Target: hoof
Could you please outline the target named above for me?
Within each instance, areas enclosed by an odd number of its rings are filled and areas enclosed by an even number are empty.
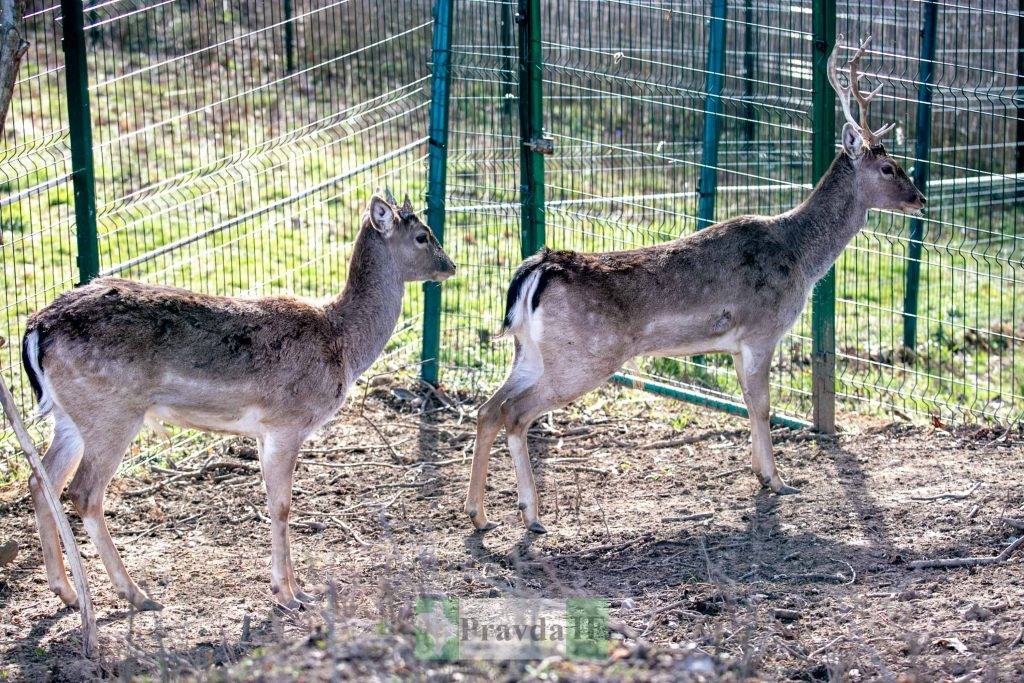
[[[547,532],[546,528],[539,521],[535,521],[530,523],[527,528],[529,532],[540,535],[541,534],[546,534]]]
[[[782,496],[789,495],[796,495],[801,493],[800,489],[784,484],[783,484],[777,489],[773,489],[776,495]]]
[[[51,589],[54,594],[68,607],[75,609],[78,609],[78,598],[76,592],[68,586],[67,588]]]
[[[317,601],[317,597],[315,596],[300,590],[295,593],[295,598],[300,602],[304,604],[311,604]]]
[[[471,522],[477,531],[484,532],[490,531],[500,525],[500,522],[490,521],[484,521],[482,524],[477,521],[478,517],[483,516],[475,510],[467,512]]]
[[[136,605],[136,609],[139,611],[161,611],[165,608],[163,605],[149,598],[145,598],[140,605]]]
[[[277,604],[278,608],[287,613],[299,612],[303,607],[303,603],[294,597],[292,599],[284,602],[278,602]]]

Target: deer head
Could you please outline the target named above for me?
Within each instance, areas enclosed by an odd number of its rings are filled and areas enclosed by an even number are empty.
[[[402,278],[405,282],[430,280],[443,281],[455,273],[455,265],[445,252],[429,227],[422,223],[416,215],[408,195],[399,207],[389,188],[372,196],[365,219],[366,223],[384,238],[394,258]]]
[[[866,52],[871,39],[870,35],[862,41],[854,57],[847,62],[849,77],[847,87],[841,84],[836,62],[838,49],[844,37],[840,34],[828,61],[828,77],[836,92],[846,120],[842,133],[843,151],[849,158],[855,171],[855,182],[859,196],[865,198],[872,208],[905,211],[918,211],[925,205],[925,198],[897,162],[889,156],[881,142],[881,138],[896,126],[892,122],[873,131],[869,125],[868,116],[870,102],[882,90],[882,84],[868,94],[860,90],[859,81],[863,76],[860,72],[860,61]],[[853,116],[850,99],[851,94],[858,104],[860,116],[859,121]]]

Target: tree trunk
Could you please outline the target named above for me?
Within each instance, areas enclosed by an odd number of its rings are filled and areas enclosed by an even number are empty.
[[[3,131],[21,61],[25,54],[29,45],[25,37],[24,22],[24,0],[0,0],[0,134]]]

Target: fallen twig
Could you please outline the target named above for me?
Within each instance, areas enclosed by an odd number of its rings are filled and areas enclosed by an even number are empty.
[[[171,476],[152,485],[140,489],[125,491],[122,495],[126,497],[136,497],[145,496],[161,490],[171,484],[186,478],[200,479],[209,471],[219,469],[225,469],[246,474],[254,474],[258,472],[257,468],[245,464],[228,461],[222,461],[212,462],[208,461],[198,468],[193,470],[178,470],[160,467],[155,465],[150,468],[155,472],[172,475]]]
[[[1003,520],[1006,524],[1019,531],[1024,531],[1024,520],[1012,518],[1008,518],[1004,517]]]
[[[683,516],[673,517],[666,517],[662,518],[661,522],[676,522],[695,521],[707,519],[714,517],[714,512],[702,512]]]
[[[1019,548],[1024,544],[1024,536],[1021,536],[1011,543],[996,556],[956,558],[927,559],[910,562],[911,568],[954,568],[998,564],[1005,561]]]
[[[388,449],[388,444],[363,444],[361,445],[347,445],[327,447],[308,447],[302,448],[300,452],[304,454],[327,454],[357,452]],[[407,438],[392,444],[395,446],[402,445],[412,439]]]
[[[675,601],[652,610],[640,616],[639,619],[649,619],[661,613],[681,607],[689,602],[689,598]],[[678,610],[687,616],[698,618],[706,615],[696,611],[687,609]]]
[[[597,474],[606,476],[614,474],[614,470],[568,464],[564,464],[552,463],[551,466],[564,471],[572,471]]]
[[[836,644],[845,639],[845,635],[840,635],[826,643],[826,644],[816,649],[808,654],[806,658],[811,659],[822,654]]]
[[[391,463],[376,461],[355,462],[347,463],[338,463],[304,459],[297,461],[302,464],[337,469],[364,467],[379,467],[404,470],[416,467],[417,465],[402,465]]]
[[[189,522],[194,521],[201,517],[205,516],[205,513],[200,513],[180,520],[172,519],[163,521],[154,525],[132,537],[129,543],[145,537],[158,530],[169,525],[182,525]]]
[[[372,545],[366,541],[347,523],[336,516],[330,516],[329,519],[351,535],[354,540],[363,547],[367,547]]]
[[[711,479],[720,479],[725,478],[734,474],[737,474],[746,470],[750,468],[748,467],[750,466],[744,465],[710,476]]]
[[[615,550],[624,549],[643,541],[651,538],[653,534],[644,534],[636,538],[621,543],[596,546],[584,549],[579,551],[548,556],[541,558],[544,561],[556,559],[562,559],[573,558]]]
[[[920,501],[928,501],[928,502],[940,500],[961,500],[969,497],[981,486],[981,482],[975,482],[975,484],[967,491],[960,493],[947,493],[930,496],[912,496],[910,499]]]

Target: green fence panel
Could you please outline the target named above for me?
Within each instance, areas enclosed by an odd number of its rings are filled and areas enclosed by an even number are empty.
[[[505,290],[523,253],[520,157],[522,152],[519,110],[519,1],[456,0],[451,57],[451,109],[447,188],[446,249],[458,264],[459,274],[445,283],[442,300],[440,367],[445,386],[481,397],[503,378],[512,357],[512,343],[492,341],[502,322]]]
[[[0,368],[20,406],[27,408],[34,403],[21,367],[20,342],[27,316],[80,281],[77,240],[88,232],[76,230],[74,175],[68,126],[68,97],[60,4],[56,2],[43,6],[31,5],[25,12],[25,31],[29,46],[18,74],[4,130],[0,132],[0,263],[3,269],[0,308],[0,333],[9,343],[0,350]],[[6,465],[20,465],[25,458],[16,450],[12,434],[4,422],[0,447],[0,478]]]
[[[834,34],[874,35],[865,79],[883,86],[872,116],[898,124],[887,149],[926,186],[928,209],[919,219],[875,210],[774,355],[771,399],[780,419],[831,428],[831,410],[1006,423],[1024,418],[1024,237],[1021,232],[1024,125],[1020,47],[1024,36],[1019,7],[1004,0],[972,3],[803,0],[782,4],[765,0],[719,1],[451,0],[450,103],[443,197],[445,243],[460,269],[436,296],[410,286],[404,314],[383,362],[416,366],[426,342],[448,387],[476,396],[491,390],[507,371],[513,345],[491,340],[501,323],[505,288],[521,257],[542,245],[590,251],[639,247],[690,234],[710,212],[701,209],[701,175],[715,175],[714,217],[780,213],[800,203],[835,152],[838,114],[821,70]],[[29,46],[0,145],[0,247],[4,276],[2,335],[17,341],[29,313],[97,271],[224,294],[289,292],[324,297],[339,292],[362,209],[376,186],[428,199],[429,221],[438,221],[430,162],[434,4],[428,0],[203,4],[109,3],[75,3],[32,3],[26,18]],[[741,409],[731,358],[711,354],[701,359],[642,359],[623,381],[728,409]],[[23,407],[30,406],[16,342],[4,347],[2,367]],[[436,341],[424,337],[424,295],[432,301]],[[717,121],[717,147],[705,142],[706,123]],[[92,152],[93,193],[86,191],[87,151]],[[722,54],[721,68],[709,68],[708,54]],[[711,48],[718,26],[724,50]]]
[[[836,342],[839,407],[851,410],[933,418],[943,422],[983,421],[1010,422],[1024,419],[1024,303],[1020,296],[1024,279],[1024,238],[1020,199],[1024,185],[1016,161],[1022,140],[1017,132],[1020,98],[1016,51],[1021,41],[1018,4],[992,0],[970,3],[935,2],[934,63],[930,74],[931,117],[918,118],[923,89],[922,68],[927,60],[927,3],[907,0],[891,3],[839,2],[836,29],[851,36],[873,33],[867,82],[884,85],[871,115],[880,122],[896,121],[898,130],[886,140],[887,149],[907,169],[928,167],[927,208],[921,221],[919,253],[915,244],[912,217],[876,210],[837,264]],[[916,322],[915,347],[904,351],[903,324],[905,289],[912,263],[919,268]],[[927,159],[921,155],[926,139],[931,140]]]
[[[349,0],[341,2],[284,2],[194,3],[86,3],[83,30],[90,112],[69,91],[74,64],[65,67],[60,43],[70,52],[75,40],[67,1],[30,10],[27,25],[31,47],[23,65],[0,151],[0,220],[4,235],[5,299],[1,335],[18,340],[26,316],[75,283],[76,223],[80,237],[85,219],[75,220],[70,173],[81,168],[65,120],[78,118],[91,129],[95,177],[95,215],[99,272],[220,294],[334,296],[344,287],[350,251],[368,198],[377,187],[390,186],[398,196],[424,197],[427,177],[432,23],[430,0]],[[420,352],[423,302],[422,287],[409,285],[402,317],[381,365],[417,367]],[[4,376],[13,381],[22,407],[33,405],[21,373],[18,343],[5,348]],[[146,436],[135,451],[140,459],[164,446]],[[294,45],[294,64],[288,64],[287,36]]]

